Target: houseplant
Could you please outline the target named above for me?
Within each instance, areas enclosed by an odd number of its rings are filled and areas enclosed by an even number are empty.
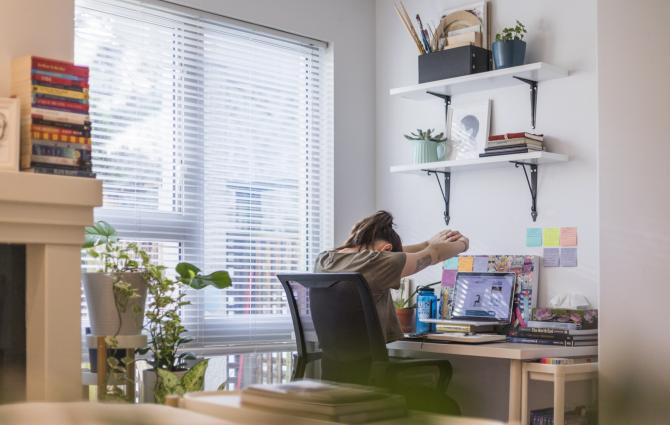
[[[179,349],[191,340],[185,337],[186,329],[181,322],[180,309],[190,304],[183,289],[189,288],[200,289],[210,286],[220,289],[230,287],[232,283],[228,272],[218,271],[205,275],[193,264],[182,262],[175,267],[176,278],[166,276],[164,265],[147,264],[149,301],[146,312],[145,328],[149,336],[148,348],[137,351],[143,354],[149,354],[148,361],[152,368],[143,372],[144,384],[144,400],[163,403],[165,396],[171,394],[182,394],[188,391],[202,390],[208,360],[201,360],[188,371],[186,365],[186,360],[193,359],[192,355]]]
[[[401,284],[400,289],[396,292],[396,296],[393,301],[402,332],[405,333],[413,333],[414,324],[415,306],[413,298],[416,293],[416,289],[411,294],[408,285]]]
[[[435,129],[422,130],[417,128],[417,132],[412,132],[408,135],[407,133],[403,136],[413,144],[413,159],[415,163],[436,162],[445,156],[445,148],[444,144],[448,139],[444,137],[444,133],[434,134]],[[441,147],[441,152],[439,151]]]
[[[496,40],[492,45],[492,52],[496,70],[524,64],[526,46],[526,42],[523,40],[527,31],[525,27],[518,19],[515,26],[503,28],[502,31],[496,34]]]

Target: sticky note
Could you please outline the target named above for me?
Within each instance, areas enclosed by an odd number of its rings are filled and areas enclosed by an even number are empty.
[[[458,259],[458,271],[461,272],[472,272],[473,270],[474,261],[474,257],[470,256],[459,256]]]
[[[561,248],[560,257],[560,267],[577,267],[577,248]]]
[[[565,247],[573,247],[577,246],[577,227],[561,227],[560,230],[560,246]]]
[[[475,256],[474,258],[474,262],[473,271],[476,272],[487,272],[488,270],[488,256]]]
[[[526,247],[542,247],[542,228],[527,228],[526,241]]]
[[[458,268],[458,256],[447,259],[443,264],[443,269],[452,270],[457,270]]]
[[[457,270],[452,270],[444,269],[442,273],[442,277],[441,284],[444,287],[449,287],[453,288],[455,285],[457,274]]]
[[[543,263],[544,267],[559,267],[560,263],[560,252],[559,248],[544,248],[543,253]]]
[[[543,241],[545,247],[558,247],[560,240],[560,228],[544,228],[543,235]]]

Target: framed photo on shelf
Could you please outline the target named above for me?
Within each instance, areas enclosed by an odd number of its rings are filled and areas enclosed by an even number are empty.
[[[449,150],[447,159],[452,160],[472,158],[478,158],[480,153],[484,152],[489,134],[490,112],[490,99],[485,99],[477,101],[464,103],[456,103],[451,105],[448,111],[447,128],[447,136],[448,140],[447,145]]]
[[[14,98],[0,98],[0,171],[19,171],[20,141],[20,115],[19,100]]]

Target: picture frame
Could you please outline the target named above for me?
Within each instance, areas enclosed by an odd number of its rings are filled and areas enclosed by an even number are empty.
[[[479,158],[479,154],[484,152],[489,135],[491,102],[489,98],[480,100],[468,102],[452,104],[448,111],[447,126],[448,149],[447,158],[451,160],[475,158]]]
[[[0,171],[10,171],[19,172],[20,145],[20,109],[19,100],[15,98],[0,98]]]

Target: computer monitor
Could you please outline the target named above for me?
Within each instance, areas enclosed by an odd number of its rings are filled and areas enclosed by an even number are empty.
[[[461,320],[473,320],[507,322],[511,322],[512,309],[516,278],[516,273],[495,273],[459,272],[456,279],[453,302],[452,319]]]

